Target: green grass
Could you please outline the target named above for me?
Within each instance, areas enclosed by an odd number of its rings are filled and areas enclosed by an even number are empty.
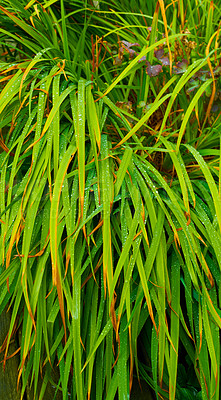
[[[0,218],[1,224],[0,311],[10,307],[11,319],[5,351],[5,361],[11,337],[20,330],[20,363],[18,377],[24,395],[26,388],[30,386],[36,399],[44,399],[47,383],[55,385],[64,399],[92,399],[123,400],[129,397],[134,376],[145,379],[152,388],[157,399],[209,399],[220,400],[220,347],[219,330],[221,326],[220,291],[221,248],[220,167],[220,80],[221,70],[220,47],[220,6],[209,1],[181,0],[177,2],[111,1],[90,2],[57,0],[26,1],[3,0],[0,7],[0,83],[1,175]],[[52,367],[57,371],[58,381],[53,383]]]

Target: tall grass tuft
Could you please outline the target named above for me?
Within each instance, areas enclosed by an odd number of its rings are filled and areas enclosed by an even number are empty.
[[[164,1],[123,1],[2,0],[0,7],[0,136],[0,230],[0,311],[9,310],[11,317],[6,340],[1,349],[7,364],[9,345],[13,337],[17,336],[20,365],[16,378],[23,398],[28,392],[35,399],[46,399],[48,387],[55,387],[53,398],[124,400],[130,397],[134,378],[148,383],[156,399],[176,399],[219,400],[220,393],[221,255],[221,206],[220,143],[221,109],[220,6],[212,2],[192,0]]]

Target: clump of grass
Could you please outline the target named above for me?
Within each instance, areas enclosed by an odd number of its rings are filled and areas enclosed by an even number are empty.
[[[220,208],[220,78],[219,29],[220,9],[212,3],[179,2],[121,2],[29,1],[4,0],[0,6],[1,64],[0,126],[1,132],[1,198],[0,203],[1,239],[0,311],[9,306],[12,312],[5,352],[6,361],[10,340],[16,330],[21,329],[19,380],[23,397],[27,387],[31,387],[35,398],[44,398],[47,385],[52,381],[51,366],[58,372],[57,389],[64,399],[114,399],[117,393],[120,400],[129,396],[134,375],[144,378],[154,390],[157,399],[219,399],[220,365],[219,329],[221,325],[220,308],[221,213]],[[183,376],[183,367],[190,371],[192,379]]]

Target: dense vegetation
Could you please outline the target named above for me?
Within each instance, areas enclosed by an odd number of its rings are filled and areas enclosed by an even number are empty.
[[[17,378],[23,395],[29,387],[36,399],[43,399],[48,381],[56,388],[54,399],[61,393],[63,399],[128,400],[134,377],[147,381],[157,399],[220,400],[220,343],[219,330],[221,326],[221,172],[220,168],[221,84],[220,32],[221,4],[206,0],[151,1],[137,0],[84,1],[67,0],[2,0],[0,7],[0,37],[1,49],[0,72],[0,147],[0,223],[0,312],[10,309],[11,320],[6,341],[1,349],[6,363],[9,344],[13,337],[17,338],[20,364]]]

